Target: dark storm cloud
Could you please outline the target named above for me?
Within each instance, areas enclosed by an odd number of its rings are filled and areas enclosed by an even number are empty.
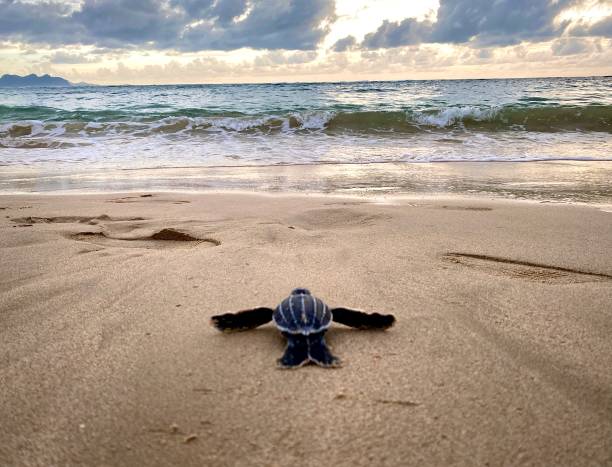
[[[394,47],[418,44],[424,42],[431,42],[431,38],[434,28],[434,23],[427,21],[420,22],[412,18],[408,18],[400,22],[390,22],[386,19],[376,32],[368,34],[364,37],[363,44],[364,48],[373,49]]]
[[[76,11],[71,17],[71,21],[84,32],[77,40],[89,41],[97,45],[111,47],[117,47],[127,44],[139,45],[143,43],[152,42],[160,44],[169,44],[180,33],[184,20],[181,14],[156,0],[91,0],[85,2],[80,10]]]
[[[22,0],[0,0],[0,39],[55,45],[82,44],[115,48],[142,47],[188,51],[207,50],[231,50],[239,48],[313,50],[329,31],[329,26],[335,19],[335,0],[108,0],[86,0],[76,9],[58,1],[44,1],[36,3],[28,3]]]
[[[431,38],[436,42],[448,42],[459,43],[466,42],[473,38],[479,43],[483,43],[487,45],[510,45],[518,43],[524,40],[539,40],[551,38],[559,32],[558,26],[553,25],[554,18],[563,10],[575,2],[574,0],[503,0],[493,2],[489,0],[447,0],[441,2],[438,12],[438,19]]]
[[[332,46],[332,50],[339,52],[343,52],[351,49],[356,46],[357,42],[355,37],[351,35],[346,37],[339,40]]]
[[[335,20],[335,0],[263,0],[250,5],[245,19],[238,22],[233,22],[226,25],[216,24],[206,21],[201,24],[188,28],[184,34],[184,40],[181,45],[181,50],[202,50],[206,49],[223,50],[231,50],[243,47],[251,47],[259,49],[278,49],[309,50],[314,49],[329,31],[329,24]]]
[[[385,21],[376,31],[365,36],[362,46],[369,49],[393,47],[426,43],[470,43],[480,47],[513,45],[525,41],[544,41],[558,36],[567,28],[569,21],[555,24],[554,19],[562,10],[581,2],[578,0],[441,0],[436,21],[418,21],[411,17],[400,22]],[[599,28],[590,27],[589,35],[603,35],[610,30],[608,22]]]
[[[233,20],[234,18],[239,17],[246,12],[248,5],[246,0],[227,0],[222,2],[218,2],[211,8],[211,15],[217,18],[221,24],[226,24]]]
[[[182,9],[192,18],[217,18],[218,22],[222,24],[226,24],[235,18],[240,16],[247,11],[248,5],[248,0],[227,0],[223,1],[207,0],[171,0],[171,5]]]
[[[0,38],[9,40],[27,38],[26,42],[46,42],[55,43],[60,42],[65,38],[70,38],[80,34],[80,28],[70,22],[71,9],[68,5],[55,2],[42,2],[35,4],[27,4],[17,0],[0,0]]]

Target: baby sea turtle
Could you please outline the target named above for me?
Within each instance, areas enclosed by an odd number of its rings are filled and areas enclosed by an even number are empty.
[[[302,288],[297,288],[274,309],[263,307],[245,310],[235,313],[229,313],[213,316],[211,320],[213,325],[219,330],[227,332],[252,329],[269,322],[273,320],[277,327],[287,339],[287,345],[284,355],[278,361],[279,366],[283,368],[291,368],[298,367],[311,362],[323,367],[336,367],[340,365],[339,359],[332,355],[324,340],[324,334],[333,321],[352,327],[360,329],[386,329],[393,325],[395,321],[394,316],[389,314],[369,313],[347,308],[341,307],[331,309],[321,300],[312,295],[308,289]]]

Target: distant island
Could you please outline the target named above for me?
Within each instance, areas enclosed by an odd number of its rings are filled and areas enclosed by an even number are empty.
[[[22,76],[6,74],[0,77],[0,87],[11,87],[34,86],[38,86],[43,87],[47,86],[62,87],[72,86],[72,84],[66,79],[59,77],[51,76],[47,74],[40,76],[33,74]]]

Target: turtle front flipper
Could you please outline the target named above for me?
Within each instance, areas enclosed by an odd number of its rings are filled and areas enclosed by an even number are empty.
[[[213,316],[211,319],[211,324],[220,330],[225,332],[240,331],[252,329],[267,323],[272,320],[273,309],[264,307],[245,310],[234,313],[227,313]]]
[[[341,307],[331,309],[333,321],[355,328],[362,329],[386,329],[392,326],[395,322],[395,318],[392,314],[367,313],[357,310]]]
[[[287,340],[287,346],[283,356],[278,361],[279,367],[284,369],[297,368],[309,362],[308,345],[308,337],[301,334],[293,334],[285,332],[283,334]]]
[[[308,354],[310,361],[320,366],[328,368],[338,367],[341,366],[340,360],[336,357],[332,355],[324,340],[324,332],[313,334],[307,336],[308,342]]]

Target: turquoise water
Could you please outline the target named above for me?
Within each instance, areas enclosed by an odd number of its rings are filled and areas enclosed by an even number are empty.
[[[276,84],[80,87],[62,88],[0,88],[0,166],[12,169],[20,168],[69,171],[75,173],[94,170],[163,167],[201,167],[286,164],[475,161],[612,160],[612,78],[582,78]]]

